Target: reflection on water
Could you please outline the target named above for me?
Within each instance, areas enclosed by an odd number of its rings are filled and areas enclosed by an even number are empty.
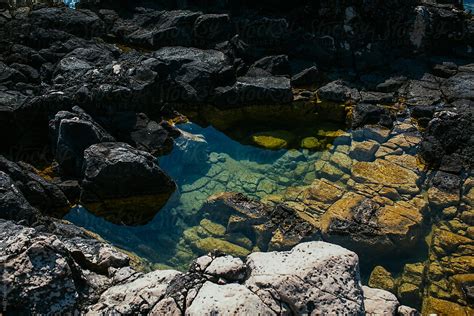
[[[278,150],[268,150],[253,146],[241,144],[212,127],[203,128],[195,124],[190,123],[179,126],[184,132],[184,136],[179,138],[172,153],[160,158],[160,165],[177,183],[178,189],[165,206],[149,224],[138,227],[128,227],[115,225],[93,215],[80,207],[74,209],[67,215],[66,219],[97,233],[107,240],[118,246],[134,252],[154,262],[169,265],[175,268],[185,268],[196,255],[188,249],[183,249],[182,240],[184,230],[196,225],[203,219],[198,212],[208,197],[215,193],[231,191],[244,193],[249,197],[262,198],[271,194],[281,193],[290,186],[309,184],[316,178],[315,165],[323,153],[306,149]],[[315,136],[319,134],[317,126],[313,128]]]

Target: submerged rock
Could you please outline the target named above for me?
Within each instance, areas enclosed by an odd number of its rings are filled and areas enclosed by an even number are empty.
[[[293,134],[287,131],[281,130],[276,131],[262,132],[252,135],[252,141],[257,145],[264,148],[269,149],[274,149],[272,150],[279,149],[288,148],[295,138]]]
[[[143,224],[151,220],[156,213],[166,202],[175,189],[175,184],[157,165],[154,157],[146,152],[140,151],[124,143],[102,143],[91,146],[84,151],[84,178],[82,182],[81,202],[93,212],[115,223],[132,225]]]

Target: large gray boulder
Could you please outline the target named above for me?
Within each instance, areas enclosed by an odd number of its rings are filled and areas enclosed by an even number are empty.
[[[300,243],[290,251],[286,252],[254,253],[249,255],[246,262],[249,270],[249,275],[245,284],[251,291],[258,294],[265,304],[269,306],[278,313],[311,314],[341,314],[364,315],[363,295],[358,268],[358,258],[356,254],[339,246],[321,242]]]
[[[232,284],[220,285],[210,282],[206,282],[201,288],[192,303],[187,309],[185,315],[191,316],[206,315],[277,315],[261,299],[260,297],[243,285],[239,284]]]
[[[166,270],[162,271],[158,270],[147,274],[131,282],[115,286],[110,288],[102,294],[98,303],[90,307],[86,314],[89,315],[106,314],[129,315],[139,313],[148,313],[154,305],[158,302],[165,296],[168,285],[174,277],[181,273],[173,270]]]
[[[48,225],[50,232],[44,232],[44,228],[31,228],[16,224],[10,221],[0,220],[0,272],[2,276],[0,291],[4,303],[3,307],[9,313],[18,314],[64,314],[77,312],[106,289],[118,282],[115,277],[130,269],[129,265],[129,258],[108,245],[88,236],[84,231],[69,224],[52,222]],[[136,274],[136,272],[130,272],[129,278]]]

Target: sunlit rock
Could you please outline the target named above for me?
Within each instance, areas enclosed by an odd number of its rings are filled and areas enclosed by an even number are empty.
[[[289,252],[254,253],[249,256],[246,262],[249,268],[249,275],[245,283],[253,292],[257,292],[263,301],[274,310],[280,312],[291,312],[296,314],[307,313],[353,313],[357,314],[363,312],[363,294],[358,280],[357,265],[358,260],[357,256],[341,247],[320,242],[303,243],[295,247]],[[278,293],[285,304],[275,304],[273,293]]]
[[[409,203],[400,201],[392,205],[388,204],[380,204],[360,194],[349,192],[331,206],[321,218],[321,231],[324,239],[364,253],[378,256],[390,254],[394,252],[408,252],[416,246],[422,235],[422,222],[426,204],[415,199]]]
[[[418,186],[419,177],[415,172],[383,159],[377,159],[373,162],[356,162],[352,167],[352,178],[359,183],[368,184],[378,184],[396,189],[401,194],[417,194],[420,190]]]
[[[400,304],[396,296],[389,292],[384,290],[371,288],[363,285],[365,313],[369,315],[395,315],[398,307]]]
[[[373,161],[374,159],[375,154],[379,148],[379,144],[377,142],[368,140],[369,141],[357,142],[353,141],[351,145],[350,157],[356,160],[361,161]]]

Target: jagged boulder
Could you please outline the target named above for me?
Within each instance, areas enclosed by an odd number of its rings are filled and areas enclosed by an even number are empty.
[[[73,107],[72,112],[64,111],[58,112],[49,124],[53,150],[55,154],[55,158],[59,165],[61,172],[66,176],[72,176],[79,177],[82,172],[83,159],[84,155],[84,150],[94,144],[111,141],[115,141],[115,139],[86,113],[78,107]]]
[[[33,207],[29,203],[25,198],[21,192],[16,186],[11,178],[4,172],[0,171],[0,218],[5,219],[17,221],[25,221],[28,223],[32,223],[36,221],[39,216],[39,212]]]
[[[69,202],[67,198],[60,188],[55,184],[48,181],[39,175],[37,170],[29,164],[22,162],[16,163],[9,160],[2,156],[0,156],[0,171],[2,171],[10,177],[12,183],[19,192],[17,192],[25,197],[29,204],[30,204],[45,214],[54,215],[62,215],[69,210]]]

